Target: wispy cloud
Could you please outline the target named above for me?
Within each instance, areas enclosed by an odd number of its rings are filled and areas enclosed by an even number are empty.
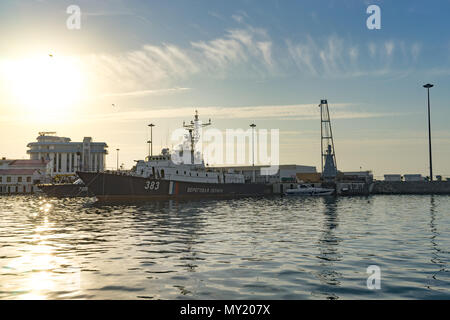
[[[224,36],[206,41],[191,42],[189,47],[181,47],[173,44],[151,45],[143,45],[140,49],[116,54],[96,54],[80,57],[80,62],[92,81],[98,85],[100,90],[106,94],[113,92],[135,92],[144,93],[161,92],[174,93],[168,88],[173,88],[178,83],[191,76],[199,74],[206,77],[223,77],[230,73],[237,72],[244,76],[260,76],[268,73],[276,67],[272,52],[272,41],[265,30],[251,27],[241,29],[232,29],[227,31]]]
[[[420,43],[416,42],[408,45],[403,41],[387,40],[379,42],[375,42],[371,41],[366,44],[354,43],[336,35],[329,35],[331,36],[317,39],[307,35],[304,41],[293,43],[290,39],[286,40],[287,48],[290,57],[300,71],[314,76],[334,78],[351,77],[357,77],[367,75],[379,76],[402,71],[403,64],[408,63],[415,63],[420,55],[421,47]],[[393,61],[399,61],[400,68],[393,68]],[[404,50],[395,50],[401,46]]]
[[[248,67],[257,66],[260,70],[269,68],[273,66],[272,55],[271,51],[272,47],[272,42],[264,29],[249,27],[245,29],[237,29],[229,30],[224,37],[219,38],[208,41],[191,42],[192,48],[197,49],[197,53],[201,58],[202,62],[202,66],[209,70],[216,70],[226,71],[226,67],[239,65],[245,63]]]
[[[216,120],[243,119],[255,119],[286,120],[307,120],[318,119],[320,115],[317,104],[279,105],[249,106],[230,107],[210,106],[196,108],[202,117],[206,118],[210,117]],[[139,120],[144,118],[159,119],[184,118],[190,118],[193,112],[193,108],[183,107],[159,107],[148,110],[138,110],[96,115],[91,113],[84,121],[96,121],[97,117],[107,121],[118,122],[125,122]],[[345,119],[368,118],[401,115],[393,113],[380,113],[370,112],[360,109],[357,105],[350,103],[338,103],[333,105],[332,115],[333,119]]]
[[[238,12],[232,15],[232,19],[239,23],[243,23],[245,18],[248,18],[248,14],[244,11],[243,10],[239,10]]]
[[[102,97],[138,97],[152,95],[163,95],[182,92],[183,91],[188,91],[192,89],[190,88],[186,88],[180,87],[182,88],[172,88],[153,90],[147,90],[135,91],[127,92],[111,93],[107,93],[100,96]]]
[[[282,43],[274,42],[266,29],[254,27],[244,23],[241,28],[227,30],[222,36],[208,40],[194,41],[183,47],[168,43],[158,45],[147,44],[135,50],[112,54],[100,53],[77,57],[78,64],[84,69],[88,79],[96,86],[95,90],[104,95],[124,95],[171,94],[182,91],[183,83],[192,76],[199,76],[207,78],[224,78],[228,76],[243,78],[265,79],[270,76],[289,75],[294,73],[306,76],[333,78],[357,77],[369,75],[380,76],[405,70],[396,69],[395,61],[407,61],[411,65],[417,61],[421,52],[421,44],[417,42],[408,44],[403,41],[389,40],[364,43],[356,43],[336,35],[318,38],[306,36],[302,42],[289,39]],[[243,19],[248,17],[244,11],[237,14]]]

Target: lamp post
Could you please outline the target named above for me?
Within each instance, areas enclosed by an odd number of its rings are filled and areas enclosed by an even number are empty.
[[[252,168],[253,174],[252,176],[253,180],[253,184],[255,181],[255,176],[254,159],[254,129],[256,126],[253,122],[250,126],[252,129]]]
[[[430,95],[429,91],[434,85],[429,83],[422,86],[427,89],[428,105],[428,123],[429,143],[429,160],[430,178],[430,182],[433,181],[432,161],[432,156],[431,137],[431,129],[430,110]]]
[[[119,153],[120,149],[116,149],[117,153],[117,160],[116,158],[117,162],[117,172],[119,169]]]
[[[152,124],[147,125],[150,127],[151,134],[150,141],[148,141],[149,145],[149,150],[150,148],[149,153],[151,157],[152,155],[152,140],[153,142],[152,135],[152,129],[155,125],[151,123]]]

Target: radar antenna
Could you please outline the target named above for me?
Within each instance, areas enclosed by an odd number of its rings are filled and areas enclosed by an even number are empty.
[[[183,123],[183,127],[189,132],[189,136],[188,137],[190,142],[191,160],[191,164],[194,164],[194,152],[196,143],[200,140],[200,136],[201,128],[211,125],[211,118],[207,123],[203,123],[201,122],[203,121],[199,120],[198,112],[199,111],[195,110],[195,114],[193,122],[192,119],[188,125],[184,121]]]

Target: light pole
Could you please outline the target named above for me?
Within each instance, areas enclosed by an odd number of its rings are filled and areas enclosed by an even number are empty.
[[[255,181],[255,176],[254,159],[254,129],[256,126],[253,122],[250,126],[252,129],[252,163],[253,179],[253,184]]]
[[[432,161],[432,156],[431,137],[431,129],[430,110],[430,95],[429,91],[434,85],[429,83],[422,86],[427,89],[428,105],[428,119],[429,147],[429,160],[430,178],[430,182],[433,181]]]
[[[119,169],[119,153],[120,149],[116,149],[117,153],[117,160],[116,158],[117,162],[117,172]]]
[[[152,135],[152,129],[155,125],[151,123],[152,124],[147,125],[150,127],[151,134],[150,141],[148,141],[150,150],[149,151],[150,156],[152,156],[152,140],[153,142]]]

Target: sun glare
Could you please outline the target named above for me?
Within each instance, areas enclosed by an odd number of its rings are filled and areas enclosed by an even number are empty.
[[[83,86],[82,72],[78,66],[76,60],[69,58],[50,55],[11,61],[6,65],[6,74],[14,101],[24,108],[28,115],[34,117],[61,120],[76,108],[77,103],[81,98]]]

